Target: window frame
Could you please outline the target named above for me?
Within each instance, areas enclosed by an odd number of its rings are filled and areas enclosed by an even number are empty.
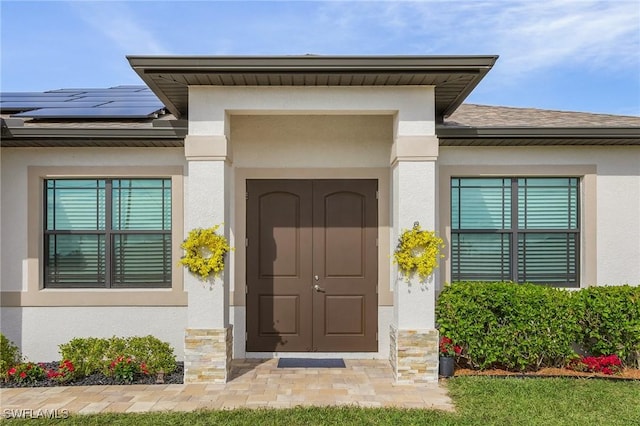
[[[159,188],[163,191],[170,189],[170,203],[172,196],[172,182],[170,177],[126,177],[114,176],[112,177],[66,177],[46,178],[42,180],[43,186],[42,219],[43,217],[42,265],[43,287],[48,289],[79,288],[87,289],[100,288],[114,289],[119,288],[138,288],[151,289],[170,288],[172,280],[171,262],[173,257],[169,254],[169,266],[168,279],[163,267],[164,283],[152,285],[141,283],[129,284],[125,283],[115,284],[116,257],[116,236],[121,235],[159,235],[172,237],[172,230],[164,228],[164,217],[162,230],[136,229],[132,230],[116,229],[113,222],[113,211],[114,197],[117,191],[114,187],[114,181],[131,180],[152,180],[163,181]],[[59,284],[53,281],[48,281],[48,245],[49,237],[58,235],[96,235],[104,239],[104,258],[97,261],[104,263],[104,285],[95,285],[89,282]],[[104,181],[104,203],[102,212],[95,211],[98,216],[103,212],[104,218],[104,229],[62,230],[48,230],[49,207],[48,193],[51,188],[54,193],[58,189],[55,184],[50,188],[47,183],[66,180],[87,181],[95,181],[99,184],[90,189],[100,190],[99,181]],[[170,207],[169,212],[169,223],[171,224],[173,212]],[[162,211],[164,212],[165,201],[163,193],[162,204]],[[169,237],[171,253],[175,250]],[[169,181],[169,186],[165,188],[165,181]],[[56,213],[54,208],[53,214],[54,222]]]
[[[3,292],[2,306],[31,307],[145,307],[162,306],[185,307],[188,302],[188,295],[184,287],[184,270],[178,263],[181,255],[180,250],[172,250],[172,286],[168,288],[44,288],[43,267],[43,242],[42,223],[43,219],[42,192],[44,179],[64,178],[100,178],[107,177],[130,178],[171,178],[172,184],[172,247],[179,247],[184,238],[184,184],[185,176],[184,165],[180,164],[123,166],[119,165],[98,165],[26,166],[27,177],[24,191],[27,221],[26,237],[26,257],[22,262],[23,289],[19,291]]]
[[[438,290],[443,289],[446,284],[452,282],[451,233],[451,178],[482,177],[575,177],[580,179],[580,211],[578,219],[580,225],[579,266],[579,281],[577,287],[581,288],[597,284],[597,164],[562,164],[558,165],[536,164],[513,164],[509,165],[485,163],[478,165],[478,163],[472,164],[460,163],[456,165],[440,164],[438,174],[438,229],[445,242],[446,247],[439,271],[438,281]]]
[[[525,241],[527,235],[546,234],[566,235],[567,244],[566,255],[567,259],[571,256],[570,245],[574,244],[574,251],[575,263],[571,269],[575,270],[574,274],[567,272],[565,276],[566,280],[561,282],[557,281],[548,283],[540,282],[540,284],[547,284],[557,287],[579,287],[580,277],[581,198],[581,178],[576,176],[495,176],[489,177],[451,176],[449,184],[451,196],[450,202],[451,214],[451,244],[450,253],[453,258],[454,249],[453,244],[454,236],[467,235],[485,235],[498,234],[506,237],[509,250],[506,278],[504,273],[505,269],[503,264],[502,271],[498,272],[502,281],[511,281],[519,283],[532,282],[526,275],[526,270],[521,276],[521,270],[526,264],[526,260],[521,262],[521,235]],[[455,187],[459,189],[458,206],[460,210],[461,204],[460,192],[464,188],[502,188],[502,227],[475,228],[453,227],[453,193]],[[568,219],[569,227],[565,228],[543,227],[521,227],[520,223],[527,218],[527,206],[526,193],[529,188],[535,189],[537,187],[567,189],[567,202],[572,198],[570,191],[575,189],[575,228],[570,227],[572,219]],[[521,186],[521,180],[543,180],[546,179],[567,179],[567,185],[527,186]],[[502,186],[463,186],[461,180],[477,180],[487,179],[502,180]],[[451,275],[455,281],[463,280],[481,280],[477,278],[463,278],[454,276],[459,272],[453,271],[453,261]],[[508,193],[508,207],[505,206],[505,193]],[[570,215],[574,209],[572,204],[567,211]],[[460,243],[456,255],[460,260]],[[521,191],[524,187],[525,198],[523,201]],[[505,217],[509,218],[509,227],[505,223]],[[524,204],[524,216],[521,216],[521,210]],[[458,215],[458,224],[463,219]],[[458,179],[457,186],[453,183]],[[567,264],[569,270],[569,260]]]

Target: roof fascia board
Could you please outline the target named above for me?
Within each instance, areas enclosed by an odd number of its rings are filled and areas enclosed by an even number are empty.
[[[521,137],[530,138],[622,138],[640,138],[640,127],[556,127],[552,128],[536,127],[502,127],[480,128],[475,127],[471,128],[449,128],[439,125],[436,129],[436,133],[439,138],[517,138]]]
[[[558,138],[460,138],[444,138],[440,139],[439,146],[458,147],[495,146],[501,147],[504,146],[600,146],[640,146],[640,138],[590,138],[586,137],[580,138],[572,138],[560,137]]]
[[[10,138],[92,138],[115,139],[183,139],[187,133],[187,128],[159,127],[144,129],[106,128],[64,128],[42,127],[38,128],[30,127],[7,127],[3,129],[3,137]]]
[[[2,148],[9,148],[49,147],[57,148],[64,147],[88,147],[93,148],[116,147],[151,147],[155,148],[174,147],[184,147],[184,139],[140,139],[128,138],[116,139],[94,138],[22,138],[20,139],[11,139],[3,141]]]
[[[399,71],[428,69],[432,70],[475,69],[482,67],[491,68],[497,59],[498,55],[488,55],[464,56],[460,55],[444,56],[293,56],[152,56],[130,55],[126,57],[133,68],[143,68],[150,71],[155,68],[173,72],[186,70],[215,71],[227,71],[232,70],[245,71],[268,71],[272,72],[282,70],[309,72],[314,71],[354,71],[358,70],[379,71]]]

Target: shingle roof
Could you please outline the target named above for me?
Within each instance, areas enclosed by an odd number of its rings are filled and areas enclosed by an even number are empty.
[[[579,127],[640,127],[640,116],[627,116],[564,111],[547,110],[531,108],[520,108],[470,104],[462,104],[452,115],[445,119],[443,125],[447,127],[519,127],[556,128]]]

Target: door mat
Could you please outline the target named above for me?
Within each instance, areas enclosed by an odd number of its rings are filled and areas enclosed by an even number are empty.
[[[343,359],[339,358],[322,359],[302,358],[279,358],[277,368],[346,368],[345,364]]]

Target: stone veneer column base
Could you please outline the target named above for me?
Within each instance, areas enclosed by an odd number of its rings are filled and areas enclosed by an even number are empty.
[[[229,380],[231,366],[232,354],[232,326],[220,329],[193,329],[187,328],[185,331],[185,351],[184,374],[184,383],[225,383]]]
[[[437,329],[424,329],[420,330],[404,329],[397,329],[393,324],[390,328],[390,361],[395,377],[396,383],[403,384],[414,384],[432,382],[436,382],[438,378],[439,334]]]

